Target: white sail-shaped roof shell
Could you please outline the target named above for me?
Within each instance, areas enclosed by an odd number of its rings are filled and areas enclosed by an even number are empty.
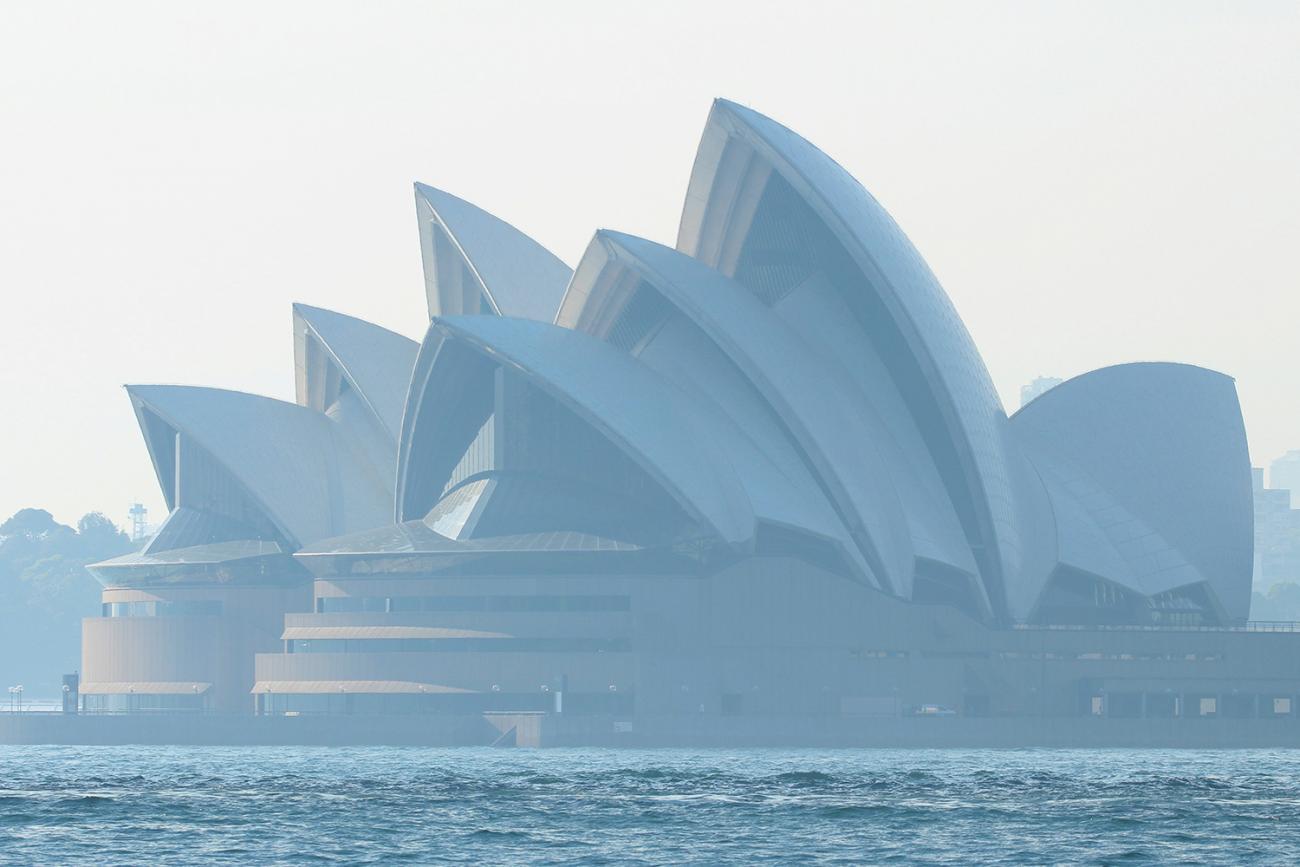
[[[1190,365],[1163,363],[1136,363],[1103,368],[1066,381],[1030,403],[1010,419],[1014,438],[1024,445],[1045,478],[1051,479],[1063,563],[1089,558],[1083,567],[1146,596],[1203,581],[1210,587],[1229,620],[1244,621],[1249,613],[1253,544],[1252,488],[1246,435],[1233,380],[1223,374]],[[1088,531],[1098,542],[1091,549],[1082,544],[1078,535]],[[1085,516],[1097,530],[1082,530]],[[1067,507],[1061,504],[1067,496],[1075,501]]]
[[[415,341],[359,318],[304,304],[293,304],[296,397],[299,404],[325,413],[337,391],[337,379],[346,379],[376,420],[395,443],[398,434],[410,375],[420,345]],[[322,357],[312,359],[310,339],[317,341]]]
[[[357,319],[299,304],[294,310],[297,405],[216,389],[142,385],[129,389],[172,515],[157,548],[177,563],[196,561],[177,540],[222,551],[281,551],[398,521],[411,550],[654,552],[686,557],[703,568],[746,554],[802,557],[904,598],[957,605],[970,615],[1006,622],[1114,623],[1241,622],[1249,610],[1252,522],[1249,462],[1236,389],[1229,377],[1185,365],[1136,364],[1098,370],[1062,384],[1007,419],[973,343],[937,280],[883,209],[848,173],[802,138],[753,111],[719,100],[708,119],[686,197],[676,251],[626,234],[598,231],[576,273],[519,231],[460,199],[422,185],[415,187],[432,323],[421,346]]]
[[[184,478],[180,478],[181,494],[178,499],[174,464],[175,444],[165,440],[178,434],[200,446],[265,514],[291,546],[384,524],[390,513],[391,489],[386,479],[359,454],[348,436],[328,417],[306,407],[246,393],[209,388],[165,385],[139,385],[127,387],[170,509],[184,503]]]
[[[416,429],[422,422],[421,394],[441,375],[438,357],[445,340],[466,345],[521,374],[582,417],[646,471],[701,526],[736,551],[752,548],[758,520],[803,531],[832,542],[832,513],[797,487],[743,435],[730,419],[711,405],[699,401],[643,364],[589,336],[549,324],[489,317],[457,317],[435,320],[417,366],[404,425],[403,454],[399,459],[399,509],[407,487],[422,483],[408,475],[412,464],[409,444],[418,440]],[[417,516],[399,513],[399,521]]]
[[[509,224],[462,199],[435,188],[417,182],[415,193],[429,317],[484,313],[551,322],[573,271],[542,245]]]
[[[365,455],[366,459],[391,483],[394,477],[398,437],[409,379],[419,347],[414,341],[361,319],[302,304],[293,305],[295,377],[297,404],[329,415]]]
[[[626,270],[659,292],[686,318],[705,333],[741,373],[753,392],[777,417],[779,433],[804,463],[810,497],[827,500],[837,514],[836,524],[848,528],[883,586],[909,598],[916,557],[922,557],[974,576],[977,567],[937,477],[927,486],[916,474],[930,468],[909,466],[908,455],[897,447],[892,434],[843,369],[815,354],[789,325],[741,285],[675,250],[635,237],[604,231],[596,235],[575,275],[557,320],[559,324],[602,335],[638,290],[638,281],[621,278]],[[689,380],[703,382],[708,360],[699,354],[682,360]],[[709,396],[724,407],[735,398],[717,392]],[[977,582],[971,582],[976,597],[983,595]],[[729,385],[721,379],[717,391]]]
[[[919,431],[935,458],[981,565],[982,577],[996,608],[1005,608],[1006,582],[1034,582],[1035,576],[1021,574],[1021,550],[1014,485],[1005,452],[1005,415],[985,366],[946,294],[908,239],[875,199],[844,169],[800,136],[755,111],[718,99],[708,119],[688,189],[678,237],[678,249],[733,277],[769,180],[778,175],[842,247],[856,268],[856,292],[885,318],[899,346],[871,346],[856,328],[844,298],[817,286],[815,276],[776,305],[815,350],[842,360],[871,399],[882,391],[872,379],[895,377],[893,365],[904,364],[916,370],[921,387],[888,385],[907,396]]]

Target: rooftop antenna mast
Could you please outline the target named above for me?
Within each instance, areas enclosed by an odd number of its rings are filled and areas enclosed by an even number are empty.
[[[133,541],[138,542],[145,539],[147,532],[147,522],[148,510],[142,503],[136,502],[131,505],[128,513],[131,519],[132,525],[132,533],[131,537]]]

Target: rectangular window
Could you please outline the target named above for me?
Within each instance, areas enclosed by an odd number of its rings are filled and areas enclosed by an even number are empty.
[[[359,597],[322,597],[317,600],[320,613],[354,613],[363,611],[363,599]]]
[[[102,617],[160,617],[194,615],[219,615],[222,611],[222,602],[215,600],[178,600],[174,601],[148,601],[103,603],[101,607]]]
[[[1215,716],[1217,713],[1217,697],[1202,697],[1199,701],[1199,714],[1202,716]]]
[[[439,639],[421,638],[381,639],[292,639],[291,653],[373,653],[418,652],[570,652],[587,653],[626,652],[630,650],[630,642],[625,638],[563,638]]]
[[[1273,714],[1279,716],[1289,716],[1292,711],[1292,701],[1290,697],[1275,697],[1273,700]]]

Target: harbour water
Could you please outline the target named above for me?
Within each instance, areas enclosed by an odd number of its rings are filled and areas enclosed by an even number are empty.
[[[1056,751],[1052,750],[654,751],[349,748],[0,747],[0,862],[16,864],[352,863],[705,864],[799,863],[1000,864],[1300,864],[1300,751]]]

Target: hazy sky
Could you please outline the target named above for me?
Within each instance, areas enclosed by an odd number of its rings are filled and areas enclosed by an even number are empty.
[[[46,506],[65,522],[95,508],[121,522],[134,498],[162,517],[162,501],[122,383],[163,382],[215,385],[293,399],[290,303],[299,300],[357,315],[418,338],[426,325],[411,183],[420,179],[476,202],[534,236],[572,266],[598,226],[672,243],[696,144],[713,96],[745,102],[801,132],[852,171],[889,208],[937,273],[975,337],[1009,410],[1017,407],[1019,385],[1041,373],[1068,377],[1105,364],[1144,359],[1192,361],[1236,376],[1256,464],[1300,444],[1300,3],[938,3],[458,3],[42,3],[0,2],[0,334],[0,518],[23,506]]]

